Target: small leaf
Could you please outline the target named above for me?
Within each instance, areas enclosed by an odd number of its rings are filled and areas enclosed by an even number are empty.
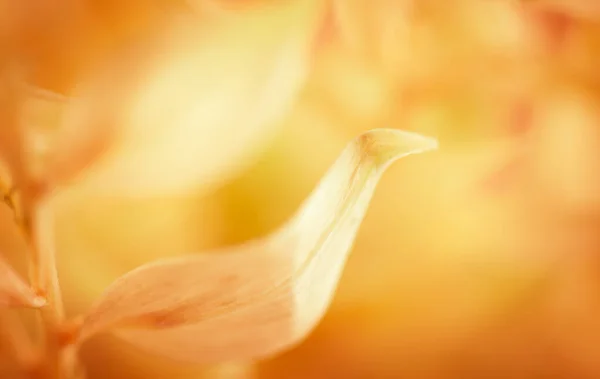
[[[162,260],[142,266],[117,280],[103,295],[85,318],[80,338],[85,339],[96,333],[112,329],[121,337],[149,351],[176,359],[197,362],[210,362],[261,358],[296,344],[313,329],[325,312],[333,296],[346,259],[378,181],[390,163],[401,157],[430,150],[436,147],[435,140],[412,133],[389,129],[376,129],[357,137],[344,151],[296,215],[278,231],[264,238],[214,254],[196,255]]]
[[[36,295],[33,291],[11,267],[6,261],[0,257],[0,307],[27,307],[38,308],[44,306],[46,302],[44,298]]]

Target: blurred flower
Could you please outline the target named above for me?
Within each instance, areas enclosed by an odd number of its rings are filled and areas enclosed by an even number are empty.
[[[598,289],[597,254],[600,249],[598,115],[599,107],[600,24],[594,0],[557,1],[460,0],[453,2],[376,0],[366,5],[356,1],[330,1],[330,26],[299,99],[285,116],[278,135],[270,126],[252,138],[240,132],[240,146],[225,145],[236,129],[207,144],[207,151],[230,147],[238,169],[207,171],[207,175],[181,164],[198,182],[155,183],[149,180],[162,177],[135,171],[135,160],[161,144],[152,140],[135,150],[126,150],[140,133],[144,112],[133,113],[134,105],[168,103],[171,98],[161,99],[160,73],[180,84],[179,74],[166,71],[167,64],[199,59],[181,25],[164,22],[162,8],[143,2],[95,2],[84,21],[103,49],[101,54],[73,41],[77,53],[78,68],[98,55],[123,57],[116,41],[133,41],[151,31],[162,37],[161,51],[178,52],[172,57],[131,51],[131,61],[144,63],[136,75],[124,75],[127,91],[109,94],[108,109],[122,108],[115,112],[94,111],[93,105],[105,103],[96,87],[81,90],[82,114],[68,116],[74,124],[99,114],[117,117],[113,123],[133,126],[117,138],[122,142],[78,183],[79,190],[59,198],[58,225],[61,270],[72,311],[84,309],[113,278],[152,258],[238,242],[266,233],[288,218],[350,137],[372,127],[391,126],[438,136],[441,148],[438,153],[401,163],[382,181],[329,314],[309,340],[288,355],[260,365],[253,375],[266,378],[317,378],[412,377],[437,379],[492,376],[582,378],[598,376]],[[93,377],[198,377],[198,369],[149,358],[107,337],[83,351]],[[270,1],[216,2],[193,1],[191,7],[205,16],[234,19]],[[266,57],[283,56],[247,28],[240,28],[248,37],[224,33],[231,44],[256,43]],[[101,196],[97,193],[132,194],[143,184],[155,184],[168,195],[138,199]],[[207,196],[190,193],[207,178],[214,188],[235,176],[235,180]],[[166,116],[151,107],[146,113],[157,115],[150,125],[165,125]],[[97,183],[111,173],[120,175],[112,188]],[[244,171],[237,163],[261,149],[261,159],[246,163]],[[256,95],[253,83],[235,88]],[[112,172],[121,157],[131,164]],[[258,16],[238,25],[260,25]],[[216,35],[206,45],[219,51]],[[37,79],[50,82],[39,68]],[[155,166],[166,170],[168,162],[158,161]],[[189,185],[190,194],[175,193]],[[249,52],[258,66],[263,60]],[[241,117],[251,114],[244,105]],[[169,48],[169,37],[179,42]],[[191,94],[177,104],[188,104]]]

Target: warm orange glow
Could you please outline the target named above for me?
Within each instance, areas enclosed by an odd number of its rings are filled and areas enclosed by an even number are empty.
[[[61,0],[51,7],[44,1],[0,2],[0,82],[9,89],[0,93],[0,122],[15,126],[15,109],[30,128],[42,131],[31,147],[40,164],[33,171],[51,170],[63,188],[55,202],[58,267],[68,315],[83,313],[116,278],[150,260],[239,243],[272,232],[293,214],[350,139],[366,130],[384,127],[410,130],[439,138],[439,151],[399,162],[382,178],[326,318],[305,342],[283,355],[264,362],[226,362],[221,366],[197,367],[150,356],[113,337],[100,336],[89,341],[81,352],[90,378],[252,378],[269,379],[340,378],[591,378],[600,376],[600,76],[600,9],[594,0],[449,0],[359,0],[133,1]],[[25,277],[23,244],[7,208],[0,211],[0,249]],[[10,351],[0,335],[0,377],[12,378]],[[0,152],[10,164],[13,157],[10,129],[0,131]],[[42,165],[54,147],[62,152],[52,164]],[[44,96],[30,88],[41,87],[65,96]]]

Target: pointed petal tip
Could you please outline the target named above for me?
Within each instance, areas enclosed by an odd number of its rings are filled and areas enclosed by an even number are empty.
[[[406,149],[409,153],[413,154],[426,152],[428,151],[435,150],[439,147],[438,140],[435,138],[427,136],[414,132],[407,131],[398,129],[383,129],[392,131],[395,136],[394,141],[401,147]]]
[[[357,140],[359,147],[362,151],[367,152],[370,156],[377,157],[384,166],[389,163],[397,159],[408,155],[422,153],[439,148],[437,139],[416,133],[403,130],[387,128],[380,129],[373,129],[366,132],[359,136]]]

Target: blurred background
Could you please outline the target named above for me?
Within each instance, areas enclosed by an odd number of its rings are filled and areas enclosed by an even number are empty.
[[[132,0],[125,2],[108,0],[0,1],[0,20],[5,62],[16,56],[29,85],[39,88],[24,98],[21,109],[27,123],[52,135],[65,115],[92,107],[85,119],[118,125],[122,153],[98,170],[98,180],[74,179],[56,201],[59,273],[69,315],[82,313],[115,278],[155,258],[207,251],[270,233],[290,217],[351,138],[370,128],[387,127],[414,131],[439,138],[440,150],[400,160],[386,173],[375,194],[332,305],[320,326],[299,347],[262,363],[234,362],[208,367],[185,365],[150,356],[110,336],[97,336],[82,348],[89,379],[102,378],[416,378],[420,379],[513,378],[598,378],[600,371],[600,4],[594,0],[371,0],[240,0]],[[172,154],[143,134],[167,135],[187,121],[200,126],[187,138],[199,145],[190,146],[194,185],[137,196],[135,184],[98,191],[101,186],[144,171],[161,177],[160,164],[170,167]],[[23,244],[17,237],[8,210],[1,210],[0,246],[19,268]],[[102,82],[104,91],[76,92],[87,83]],[[201,110],[186,118],[175,117],[189,108]],[[293,91],[283,81],[298,77]],[[275,101],[284,95],[291,99],[284,105]],[[173,182],[166,176],[156,188]],[[140,189],[155,185],[141,180]],[[96,74],[110,67],[109,76]],[[159,163],[145,163],[146,155]]]

